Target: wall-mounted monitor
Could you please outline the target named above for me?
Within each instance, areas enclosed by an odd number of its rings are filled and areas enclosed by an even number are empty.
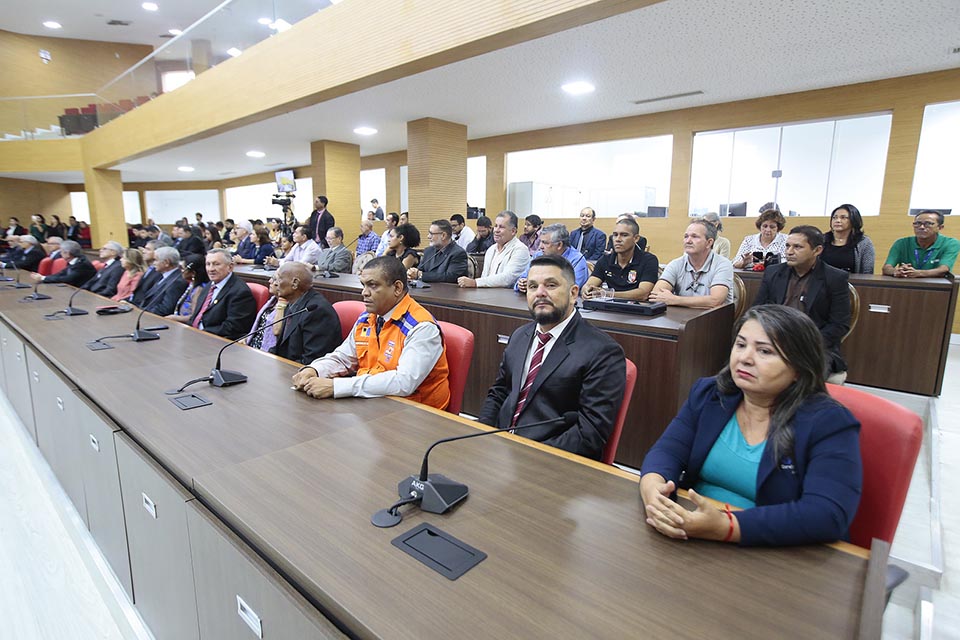
[[[667,217],[668,207],[652,206],[648,206],[646,216],[650,218],[663,218]]]
[[[719,204],[719,216],[735,216],[742,217],[746,216],[747,204],[746,202],[741,202],[739,203]]]
[[[296,184],[293,170],[284,170],[275,172],[276,185],[278,193],[291,193],[296,191]]]

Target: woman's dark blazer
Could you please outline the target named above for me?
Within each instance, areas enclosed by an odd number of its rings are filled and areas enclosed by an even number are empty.
[[[809,398],[798,410],[793,419],[795,438],[793,453],[774,460],[771,446],[765,447],[758,470],[756,496],[756,507],[736,513],[741,533],[741,546],[768,545],[773,546],[829,542],[844,538],[856,513],[860,498],[862,475],[859,441],[859,423],[846,408],[825,395],[816,395]],[[742,399],[742,393],[725,395],[720,393],[713,378],[704,378],[695,383],[683,407],[645,458],[642,467],[642,474],[653,472],[676,482],[679,488],[692,488],[699,480],[699,473],[708,454]]]

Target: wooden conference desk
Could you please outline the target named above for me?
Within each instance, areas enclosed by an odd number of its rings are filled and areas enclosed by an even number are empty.
[[[638,368],[638,378],[617,452],[617,461],[635,468],[640,468],[644,456],[679,410],[697,378],[716,374],[728,358],[733,314],[733,304],[710,310],[671,308],[663,315],[651,318],[604,312],[582,312],[585,318],[615,339]],[[413,296],[439,320],[457,324],[473,331],[475,338],[474,354],[464,397],[463,412],[478,415],[489,388],[495,380],[507,341],[513,331],[531,321],[525,297],[509,289],[462,289],[453,284],[433,283],[430,288],[411,290]],[[332,303],[342,300],[359,300],[361,287],[357,276],[342,274],[337,278],[316,278],[314,286]],[[236,270],[244,278],[265,284],[270,273],[242,266]]]
[[[70,289],[45,287],[54,300],[20,304],[21,291],[0,290],[0,334],[5,388],[12,401],[32,397],[32,413],[14,403],[27,425],[35,424],[39,445],[84,518],[157,639],[251,638],[237,607],[270,638],[429,638],[850,637],[856,635],[867,562],[864,554],[823,546],[787,549],[747,549],[699,541],[679,542],[664,538],[645,525],[635,477],[513,436],[494,436],[437,447],[430,469],[469,484],[473,495],[444,517],[409,509],[402,525],[385,531],[369,525],[370,514],[396,500],[396,482],[417,470],[426,445],[440,437],[476,432],[472,423],[398,399],[315,401],[290,389],[291,364],[245,347],[226,351],[223,366],[248,373],[251,384],[197,390],[214,404],[181,413],[161,392],[207,371],[224,340],[147,315],[148,324],[171,324],[156,342],[115,341],[113,350],[92,352],[83,347],[88,339],[130,331],[136,317],[88,315],[44,322],[40,315],[64,307]],[[490,555],[457,581],[449,581],[391,546],[391,539],[426,521]],[[90,310],[102,299],[82,292],[73,305]],[[101,527],[105,512],[115,513],[112,531]]]
[[[936,397],[941,393],[958,292],[958,282],[942,278],[902,279],[870,274],[850,274],[850,282],[857,290],[860,300],[860,312],[857,326],[841,347],[849,368],[847,382]],[[759,290],[762,272],[738,270],[747,290],[747,306],[751,305]]]

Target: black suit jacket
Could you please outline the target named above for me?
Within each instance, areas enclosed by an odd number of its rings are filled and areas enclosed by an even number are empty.
[[[83,288],[99,295],[106,297],[111,297],[116,294],[118,284],[122,276],[124,271],[121,260],[115,259],[110,265],[106,266],[92,276],[83,286]]]
[[[49,275],[44,278],[44,283],[65,283],[77,287],[81,287],[98,273],[93,265],[85,256],[79,256],[74,264],[68,263],[67,267],[58,273]]]
[[[847,371],[847,366],[841,355],[840,344],[842,338],[849,329],[851,317],[847,272],[833,267],[818,259],[817,263],[809,275],[810,281],[803,299],[804,310],[817,326],[822,334],[827,353],[827,364],[829,372]],[[753,305],[768,304],[782,304],[785,300],[792,268],[786,262],[766,268],[760,288]]]
[[[179,271],[158,282],[149,290],[143,298],[141,308],[146,311],[161,316],[171,315],[174,311],[176,304],[186,288],[188,284]]]
[[[155,268],[147,271],[138,283],[131,300],[137,307],[143,307],[144,300],[151,290],[159,281],[162,276]]]
[[[314,290],[310,290],[287,307],[284,315],[288,316],[314,303],[318,307],[312,312],[302,313],[283,322],[281,334],[272,350],[274,354],[306,365],[334,350],[341,342],[341,329],[337,313],[322,294]]]
[[[211,302],[202,318],[204,331],[218,335],[232,340],[239,338],[250,331],[256,317],[257,309],[256,302],[247,284],[236,274],[232,274],[216,297]],[[191,325],[194,321],[203,304],[201,299],[190,319]]]
[[[204,255],[206,254],[206,248],[202,239],[191,235],[191,237],[182,239],[177,248],[182,257],[187,254]]]
[[[321,248],[329,248],[325,238],[326,233],[331,227],[335,226],[335,218],[326,208],[323,213],[319,214],[317,210],[313,211],[306,225],[309,236],[309,238],[317,241]]]
[[[39,264],[45,256],[44,250],[37,246],[25,251],[18,247],[10,252],[7,262],[16,264],[17,269],[35,272],[38,270]]]
[[[568,410],[579,413],[578,423],[572,427],[554,426],[536,427],[518,432],[524,436],[567,451],[598,460],[612,430],[621,403],[626,375],[625,358],[622,348],[608,335],[592,326],[575,311],[573,317],[546,357],[532,386],[517,424],[521,426],[563,416]],[[536,332],[536,323],[529,323],[513,333],[505,350],[496,381],[490,389],[480,412],[479,422],[499,428],[509,428],[523,382],[523,369]]]
[[[424,252],[417,269],[423,272],[422,281],[427,282],[441,282],[456,283],[459,276],[467,276],[467,256],[466,251],[454,242],[450,242],[441,254],[434,246],[429,246]]]

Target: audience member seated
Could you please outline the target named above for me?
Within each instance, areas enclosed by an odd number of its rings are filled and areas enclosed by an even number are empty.
[[[331,353],[314,361],[292,377],[296,388],[315,398],[369,397],[400,396],[440,409],[445,409],[450,399],[448,366],[442,336],[434,318],[409,295],[405,270],[401,263],[393,257],[384,256],[369,261],[360,274],[365,313],[361,314],[348,338]]]
[[[612,235],[614,252],[610,254],[603,254],[596,264],[591,276],[587,281],[583,294],[585,298],[601,297],[604,293],[602,285],[607,284],[609,294],[613,297],[631,300],[645,301],[657,280],[659,264],[656,256],[648,252],[639,250],[637,243],[640,239],[639,226],[633,218],[623,218],[615,226]]]
[[[47,240],[52,236],[63,238],[67,233],[67,226],[63,223],[58,215],[52,213],[51,217],[51,221],[47,229]]]
[[[182,276],[180,268],[181,257],[178,251],[172,247],[161,247],[155,250],[154,270],[159,276],[151,287],[144,294],[141,299],[141,308],[156,315],[165,316],[173,313],[179,299],[187,287],[187,282]],[[187,254],[188,258],[199,254]]]
[[[215,223],[219,225],[222,224],[221,237],[222,241],[225,246],[233,246],[235,243],[235,239],[231,234],[235,227],[235,223],[233,219],[227,218],[221,223]]]
[[[144,274],[138,283],[132,295],[127,299],[138,307],[142,306],[143,298],[153,285],[159,280],[160,276],[154,265],[155,261],[155,250],[161,245],[158,240],[148,240],[146,244],[140,250],[143,257],[143,261],[145,268]]]
[[[637,223],[639,230],[640,226],[640,219],[632,213],[624,213],[617,216],[616,224],[623,220],[631,220]],[[647,245],[647,239],[640,234],[636,243],[637,249],[641,252],[646,251]],[[614,252],[613,245],[613,234],[610,234],[607,240],[605,253],[609,254]]]
[[[75,216],[70,216],[67,230],[67,234],[64,239],[72,240],[78,242],[79,242],[80,234],[80,225]]]
[[[146,228],[149,239],[155,241],[157,247],[162,246],[173,246],[173,240],[171,236],[162,231],[160,227],[156,225],[150,225]]]
[[[116,301],[121,301],[128,300],[134,293],[145,271],[143,256],[139,250],[130,248],[132,249],[125,249],[120,260],[123,269],[123,273],[117,285],[117,292],[110,298]]]
[[[373,232],[373,221],[365,220],[360,223],[360,235],[358,236],[355,253],[357,257],[368,251],[375,252],[380,242],[380,237]]]
[[[40,244],[33,235],[26,234],[19,236],[19,244],[15,247],[7,254],[6,259],[2,264],[3,268],[9,268],[14,267],[20,270],[35,272],[38,268],[41,261],[46,255]]]
[[[689,224],[684,234],[684,255],[671,261],[660,276],[648,299],[652,302],[662,302],[668,305],[698,308],[712,308],[733,301],[733,267],[729,259],[713,252],[717,228],[703,219],[697,219]]]
[[[542,218],[535,214],[526,216],[523,229],[523,233],[519,236],[520,241],[528,248],[529,255],[532,256],[540,250],[540,234],[543,224]]]
[[[293,246],[284,255],[282,260],[272,257],[266,259],[266,264],[273,266],[277,266],[282,263],[291,262],[300,262],[312,267],[316,265],[321,252],[320,246],[312,239],[308,237],[305,226],[297,226],[293,233]]]
[[[826,349],[827,376],[840,375],[837,379],[831,378],[831,382],[842,383],[845,378],[846,364],[841,354],[840,344],[850,325],[851,315],[847,272],[830,266],[820,259],[823,243],[823,235],[816,227],[804,225],[791,229],[786,244],[786,263],[772,266],[766,270],[753,305],[774,304],[786,305],[807,314],[819,329]]]
[[[67,261],[67,267],[58,273],[45,276],[37,274],[30,274],[33,282],[56,283],[64,283],[76,287],[80,287],[94,276],[97,272],[95,267],[85,256],[79,243],[72,241],[64,241],[61,245],[61,257]]]
[[[278,276],[275,272],[268,282],[269,298],[258,311],[251,331],[257,332],[246,339],[246,344],[253,348],[267,352],[271,352],[277,341],[277,336],[281,333],[283,323],[279,323],[272,326],[268,326],[283,315],[287,305],[286,299],[281,299],[278,295]]]
[[[349,273],[352,262],[352,254],[343,244],[343,232],[341,228],[335,226],[327,229],[325,240],[328,248],[320,250],[317,260],[317,270],[321,272],[342,273]]]
[[[856,206],[849,204],[842,204],[831,212],[830,230],[824,234],[824,248],[821,258],[827,264],[850,273],[859,273],[870,274],[874,273],[875,251],[874,246],[869,237],[864,234],[862,217]]]
[[[493,233],[494,243],[487,249],[484,259],[482,275],[476,279],[463,276],[458,279],[458,285],[465,288],[482,287],[512,287],[529,265],[530,258],[528,248],[517,238],[518,218],[512,211],[504,210],[496,216]]]
[[[42,245],[47,256],[53,260],[54,260],[60,257],[60,246],[63,241],[62,237],[53,236],[48,237],[47,242]]]
[[[449,219],[453,232],[452,238],[455,243],[469,253],[469,246],[476,237],[476,233],[466,223],[464,217],[460,214],[452,214]]]
[[[647,523],[666,536],[679,539],[697,538],[736,543],[744,546],[816,544],[845,538],[860,501],[862,469],[860,455],[859,424],[849,411],[827,395],[823,377],[824,363],[819,332],[809,318],[794,309],[773,305],[750,308],[737,323],[728,365],[714,378],[704,378],[695,383],[684,406],[646,456],[641,469],[640,494],[646,506]],[[694,508],[690,511],[671,499],[678,488],[688,489]],[[705,498],[744,509],[738,512],[720,508]]]
[[[543,255],[532,260],[527,279],[526,296],[529,310],[534,321],[517,329],[511,336],[503,355],[496,381],[490,389],[479,414],[479,422],[498,428],[520,427],[561,416],[570,411],[578,412],[578,422],[573,425],[547,425],[519,431],[518,434],[570,452],[598,460],[613,428],[623,395],[626,368],[623,350],[613,339],[584,320],[574,306],[579,292],[572,267],[568,261],[558,255]]]
[[[215,224],[212,223],[203,228],[203,232],[204,255],[208,250],[223,248],[223,242],[219,231]]]
[[[181,278],[188,284],[175,304],[173,312],[165,317],[187,324],[195,311],[205,298],[209,282],[205,266],[206,256],[190,256],[180,263]]]
[[[256,302],[247,284],[240,278],[233,275],[234,265],[228,251],[220,249],[209,252],[206,256],[206,270],[211,283],[203,300],[190,319],[190,323],[193,327],[231,340],[239,338],[250,331],[257,312]]]
[[[235,240],[235,251],[234,258],[238,257],[252,263],[256,257],[257,253],[257,249],[252,237],[253,231],[252,224],[248,221],[242,221],[234,227],[232,235]]]
[[[91,236],[91,230],[88,224],[83,221],[79,221],[79,239],[78,241],[82,248],[88,249],[92,247]]]
[[[703,215],[702,219],[711,224],[717,229],[717,236],[713,248],[713,252],[729,259],[730,257],[731,245],[729,239],[720,235],[723,230],[722,222],[720,216],[714,212],[710,212]]]
[[[417,266],[420,260],[419,253],[415,250],[419,245],[421,241],[420,232],[414,225],[407,223],[402,223],[390,231],[390,236],[384,256],[391,256],[400,260],[406,269],[410,269]]]
[[[276,355],[304,364],[309,364],[334,350],[341,342],[341,328],[338,315],[326,298],[319,292],[312,289],[312,275],[308,266],[297,261],[281,265],[275,276],[277,283],[277,296],[286,303],[285,312],[278,308],[275,319],[286,315],[290,318],[275,326],[281,328],[276,334],[273,346],[267,350]],[[315,304],[316,309],[294,316],[292,315]]]
[[[31,218],[31,224],[29,230],[29,234],[34,236],[38,243],[44,243],[47,237],[49,229],[44,217],[42,214],[34,214]]]
[[[542,228],[541,232],[540,243],[541,250],[534,255],[534,259],[543,255],[557,255],[567,260],[572,266],[575,276],[575,284],[581,289],[589,277],[590,273],[586,258],[578,251],[570,245],[570,235],[564,224],[552,224]],[[526,270],[515,283],[514,289],[522,293],[526,293],[526,284],[528,272]]]
[[[408,270],[407,276],[409,280],[421,280],[425,282],[439,282],[456,283],[458,278],[467,274],[467,253],[453,241],[453,229],[451,223],[443,218],[432,222],[429,229],[429,240],[430,246],[426,248],[418,266]]]
[[[257,231],[252,234],[253,240],[252,244],[255,248],[252,257],[241,256],[238,249],[238,254],[234,256],[233,260],[235,264],[249,264],[264,265],[267,258],[274,257],[274,247],[269,238],[269,233],[266,228],[261,226]]]
[[[907,237],[896,240],[891,248],[883,268],[883,275],[905,278],[941,277],[951,274],[960,249],[960,241],[940,234],[944,224],[944,215],[939,212],[927,210],[916,215],[913,221],[914,237]]]
[[[283,221],[279,218],[267,218],[267,224],[271,243],[275,246],[278,246],[283,235],[283,231],[282,227]]]
[[[117,293],[117,287],[124,272],[124,268],[120,259],[125,249],[120,243],[113,241],[107,241],[99,251],[99,257],[106,265],[98,271],[84,284],[82,288],[96,294],[109,298]]]
[[[388,247],[390,240],[390,233],[399,223],[399,216],[396,212],[387,213],[385,218],[386,226],[385,230],[381,236],[379,243],[375,252],[375,256],[378,257],[383,256]]]
[[[590,207],[584,207],[580,213],[580,227],[571,233],[570,241],[572,246],[583,254],[588,261],[595,262],[603,255],[607,239],[605,234],[594,226],[596,218],[596,212]]]
[[[0,237],[7,239],[12,238],[17,238],[20,236],[29,234],[28,230],[19,224],[19,219],[15,217],[10,217],[8,221],[8,227],[4,229],[0,230]],[[14,240],[16,243],[18,240]]]
[[[467,246],[466,251],[471,254],[485,254],[488,249],[494,244],[493,229],[493,223],[487,216],[480,216],[476,221],[477,230],[476,231],[476,237]]]
[[[781,232],[785,225],[785,219],[779,210],[775,208],[762,211],[754,223],[759,233],[746,236],[738,249],[737,256],[733,261],[734,268],[741,269],[749,269],[754,265],[755,261],[754,253],[762,253],[765,259],[772,254],[776,256],[775,261],[782,261],[785,256],[786,235]]]

